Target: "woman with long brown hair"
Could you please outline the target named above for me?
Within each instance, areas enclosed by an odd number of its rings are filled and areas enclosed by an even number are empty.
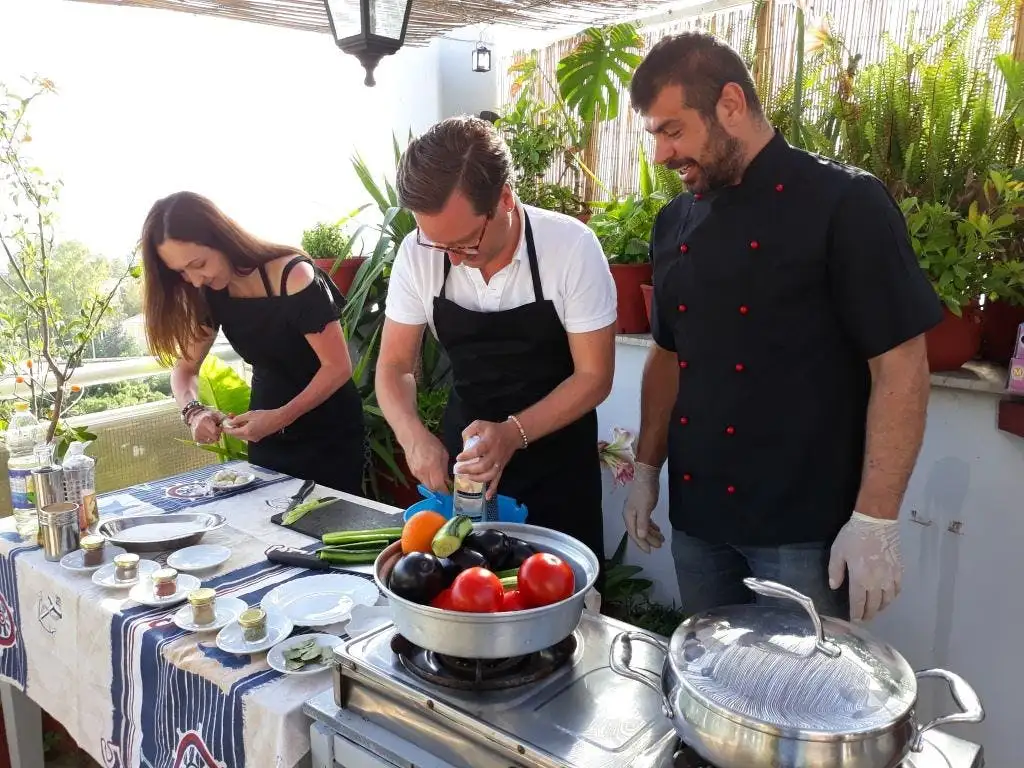
[[[248,441],[250,462],[346,492],[360,493],[364,462],[364,430],[361,400],[352,380],[352,363],[339,319],[345,297],[300,249],[266,242],[245,231],[205,197],[189,192],[179,192],[155,202],[146,219],[142,236],[146,333],[152,352],[164,361],[174,360],[170,387],[196,442],[213,443],[224,433]],[[229,418],[197,401],[199,368],[212,347],[219,328],[253,371],[250,411]]]

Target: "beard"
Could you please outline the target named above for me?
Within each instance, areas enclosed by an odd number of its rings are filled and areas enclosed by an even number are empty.
[[[743,151],[739,140],[727,133],[715,117],[706,122],[708,133],[705,143],[701,149],[699,158],[681,158],[667,165],[670,169],[679,171],[688,190],[692,193],[703,194],[737,183],[742,175],[743,163]]]

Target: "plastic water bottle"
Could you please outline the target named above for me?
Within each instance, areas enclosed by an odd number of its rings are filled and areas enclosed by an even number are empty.
[[[486,503],[485,497],[486,491],[486,483],[473,481],[461,473],[460,469],[463,465],[457,463],[454,467],[454,484],[453,503],[454,515],[466,515],[474,522],[479,522],[484,519]],[[464,450],[469,450],[478,443],[479,437],[475,435],[465,441]]]
[[[35,500],[35,490],[32,472],[38,465],[35,449],[40,436],[40,424],[25,402],[15,403],[15,409],[5,433],[5,440],[9,454],[8,470],[13,512],[17,531],[24,540],[36,539],[38,521]]]

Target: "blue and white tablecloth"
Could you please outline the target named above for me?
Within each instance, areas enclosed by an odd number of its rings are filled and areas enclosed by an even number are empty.
[[[18,687],[65,726],[73,738],[105,768],[244,768],[291,768],[309,751],[308,722],[300,710],[303,702],[331,685],[329,675],[284,676],[268,667],[265,654],[238,656],[224,653],[215,646],[215,633],[193,634],[181,630],[170,620],[177,608],[149,608],[128,599],[128,592],[94,586],[89,575],[72,573],[44,559],[41,549],[20,542],[10,518],[0,522],[0,678]],[[228,525],[205,536],[203,541],[231,547],[231,558],[212,572],[199,575],[222,596],[237,596],[254,606],[276,585],[311,574],[307,570],[274,565],[263,554],[271,544],[305,547],[315,543],[307,537],[271,524],[268,500],[292,495],[301,481],[258,467],[237,463],[258,475],[255,483],[236,491],[198,499],[178,498],[175,493],[185,484],[204,481],[222,465],[100,496],[101,516],[200,508],[227,516]]]

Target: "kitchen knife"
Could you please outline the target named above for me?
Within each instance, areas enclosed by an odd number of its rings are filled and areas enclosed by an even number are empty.
[[[364,576],[373,573],[373,564],[363,566],[341,567],[320,559],[315,552],[276,545],[265,550],[265,557],[271,562],[286,566],[304,568],[314,570],[347,572]]]
[[[304,501],[314,489],[316,486],[316,480],[305,480],[295,494],[290,497],[290,501],[288,505],[283,511],[272,516],[271,521],[276,524],[280,524],[284,516]]]

